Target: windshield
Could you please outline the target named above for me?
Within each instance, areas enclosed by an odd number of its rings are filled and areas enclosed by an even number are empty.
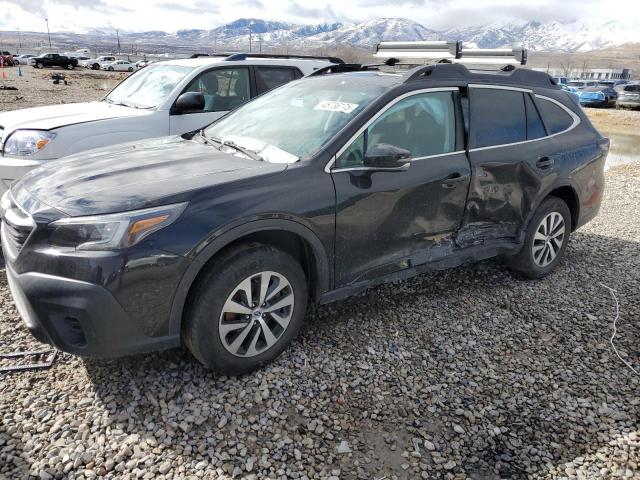
[[[138,108],[153,108],[157,107],[164,102],[176,86],[193,68],[189,67],[164,64],[157,64],[141,70],[130,76],[120,84],[110,93],[105,98],[107,102]]]
[[[262,159],[276,163],[290,163],[311,157],[316,153],[338,132],[384,90],[384,86],[380,84],[368,84],[348,79],[330,82],[319,79],[310,79],[291,82],[260,97],[228,115],[205,130],[206,137],[223,142],[229,141],[256,152]]]

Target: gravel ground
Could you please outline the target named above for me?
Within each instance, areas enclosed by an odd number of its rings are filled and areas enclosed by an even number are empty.
[[[615,354],[609,342],[617,303],[600,282],[616,289],[620,307],[616,345],[624,359],[640,371],[640,226],[637,210],[640,200],[640,167],[624,166],[610,169],[602,214],[573,237],[563,266],[546,280],[521,281],[497,261],[426,275],[403,283],[378,287],[346,301],[312,309],[300,337],[272,366],[242,378],[216,378],[182,350],[109,361],[89,361],[61,353],[50,370],[0,375],[0,478],[205,478],[316,478],[365,479],[468,478],[640,478],[640,379]],[[27,70],[29,82],[15,79],[19,92],[0,91],[0,109],[100,98],[115,76],[98,72],[71,72],[69,86],[52,86],[48,78],[52,72]],[[4,272],[0,270],[0,351],[41,349],[20,321],[7,288]]]
[[[624,359],[640,370],[640,295],[640,223],[636,212],[640,201],[640,168],[628,166],[610,169],[605,202],[600,217],[572,237],[566,260],[559,270],[543,281],[523,281],[494,261],[423,276],[404,283],[379,287],[346,301],[313,309],[301,335],[279,360],[263,370],[241,378],[215,378],[181,350],[111,361],[88,361],[66,354],[59,355],[53,367],[46,371],[3,374],[0,386],[0,475],[9,478],[94,478],[328,478],[361,479],[470,478],[640,478],[640,379],[616,357],[609,342],[615,311],[615,300],[600,282],[616,289],[621,308],[616,345]],[[17,316],[2,271],[0,281],[0,339],[3,350],[39,348]]]

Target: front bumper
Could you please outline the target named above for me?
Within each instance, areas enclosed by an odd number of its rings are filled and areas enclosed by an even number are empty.
[[[0,195],[4,194],[5,191],[9,189],[12,183],[23,176],[29,171],[41,165],[41,161],[27,158],[13,157],[0,157]]]
[[[180,346],[180,336],[150,337],[144,334],[137,323],[133,321],[110,292],[103,287],[89,283],[55,276],[30,272],[18,275],[7,263],[6,270],[9,286],[19,312],[27,327],[38,340],[50,344],[63,351],[83,356],[103,358],[124,356]]]

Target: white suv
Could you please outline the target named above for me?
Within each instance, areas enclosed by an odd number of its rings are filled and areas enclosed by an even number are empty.
[[[236,54],[226,57],[208,57],[174,60],[155,63],[133,73],[117,86],[101,101],[48,106],[5,112],[0,114],[0,138],[2,153],[0,160],[0,193],[4,192],[11,183],[42,162],[52,160],[83,151],[148,138],[182,134],[199,130],[257,95],[342,60],[330,57],[305,57],[285,56],[267,58],[256,55]]]

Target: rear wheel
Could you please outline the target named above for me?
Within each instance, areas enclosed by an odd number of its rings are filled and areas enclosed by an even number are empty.
[[[128,70],[129,72],[133,72],[133,67],[129,67]]]
[[[95,63],[92,65],[92,69],[94,70],[98,70],[100,67],[101,66],[97,63]]]
[[[110,71],[114,71],[114,68],[112,67],[108,67],[109,72]]]
[[[560,262],[564,255],[571,230],[571,215],[567,204],[561,199],[557,197],[548,197],[540,206],[533,217],[526,232],[524,247],[517,255],[506,258],[506,262],[509,267],[532,279],[542,278],[551,272]]]
[[[75,67],[75,65],[71,63],[69,64],[67,64],[66,67],[68,70],[73,70]]]
[[[185,343],[196,358],[206,366],[224,375],[240,375],[259,368],[274,359],[290,344],[302,325],[307,305],[307,285],[304,272],[298,262],[288,254],[276,248],[260,244],[247,244],[226,251],[207,268],[190,296],[184,321],[183,336]]]

